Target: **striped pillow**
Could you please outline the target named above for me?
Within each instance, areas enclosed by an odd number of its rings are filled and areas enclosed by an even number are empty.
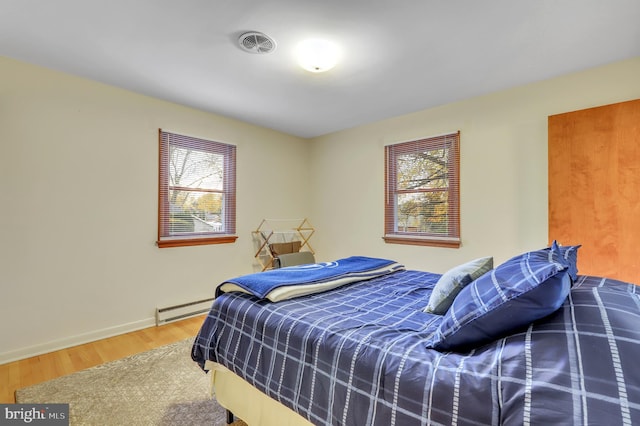
[[[569,292],[571,283],[567,271],[568,266],[558,249],[552,248],[522,254],[511,259],[485,274],[462,289],[445,315],[439,327],[428,343],[429,347],[444,351],[450,351],[470,349],[504,336],[519,328],[556,311],[563,303]]]
[[[558,250],[568,265],[568,272],[574,283],[577,279],[578,272],[577,265],[577,253],[581,245],[569,246],[561,246],[554,240],[552,244],[548,249],[553,249]]]

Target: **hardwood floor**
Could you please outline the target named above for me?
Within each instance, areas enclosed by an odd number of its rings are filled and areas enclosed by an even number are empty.
[[[205,317],[204,315],[156,327],[152,327],[97,341],[13,362],[0,365],[0,403],[15,403],[14,391],[18,389],[121,358],[194,336],[196,335]]]

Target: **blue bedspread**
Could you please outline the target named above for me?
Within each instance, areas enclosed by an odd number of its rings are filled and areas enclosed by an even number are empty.
[[[217,298],[194,343],[192,356],[202,367],[206,359],[222,364],[266,394],[297,412],[316,425],[370,426],[453,425],[623,425],[640,424],[640,368],[636,365],[640,351],[640,287],[608,279],[580,276],[559,311],[506,337],[465,353],[447,353],[425,348],[425,342],[438,325],[441,317],[421,312],[439,275],[407,270],[326,292],[272,304],[248,294],[228,293]]]
[[[245,275],[227,280],[226,282],[235,284],[252,294],[264,299],[268,293],[277,288],[285,286],[327,282],[347,277],[359,277],[363,279],[367,279],[388,273],[388,270],[378,274],[378,269],[397,263],[391,260],[358,256],[354,256],[343,259],[336,261],[289,267]]]

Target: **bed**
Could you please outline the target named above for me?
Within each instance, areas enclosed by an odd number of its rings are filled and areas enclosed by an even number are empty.
[[[290,280],[269,271],[229,280],[218,287],[218,295],[193,344],[192,359],[211,374],[218,402],[250,425],[454,425],[640,424],[640,368],[636,365],[640,350],[640,287],[617,280],[577,274],[577,246],[561,247],[554,242],[552,246],[521,254],[494,268],[491,258],[475,259],[442,274],[407,269],[393,260],[353,257],[357,260],[373,261],[375,265],[355,272],[339,273],[329,279],[315,277],[315,269],[331,269],[349,258],[327,263],[282,269],[296,277]],[[299,288],[275,301],[269,300],[269,292],[284,287]],[[269,284],[257,283],[263,273]],[[302,285],[306,275],[314,277]]]

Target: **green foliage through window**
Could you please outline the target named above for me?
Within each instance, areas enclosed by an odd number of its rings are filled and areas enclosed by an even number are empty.
[[[159,242],[163,240],[182,238],[190,239],[207,238],[235,233],[235,146],[161,131],[160,155],[161,159],[160,186]]]

